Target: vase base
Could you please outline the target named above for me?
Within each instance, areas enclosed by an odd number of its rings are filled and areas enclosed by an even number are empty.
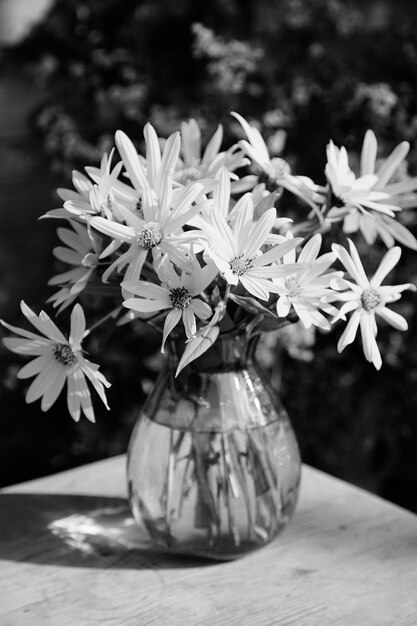
[[[247,541],[243,541],[237,546],[233,545],[231,541],[225,538],[215,545],[208,545],[201,542],[195,542],[192,544],[175,546],[165,543],[163,544],[152,541],[152,550],[159,553],[163,553],[167,555],[180,556],[185,558],[200,559],[207,561],[230,561],[242,558],[247,555],[268,545],[278,537],[285,525],[278,529],[274,535],[261,543],[254,542],[253,540]]]

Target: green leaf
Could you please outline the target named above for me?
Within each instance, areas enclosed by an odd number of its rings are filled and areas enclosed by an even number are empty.
[[[258,301],[254,298],[245,296],[241,296],[231,293],[229,296],[230,299],[247,311],[254,315],[258,315],[261,314],[270,317],[274,318],[279,319],[275,314],[265,307]]]
[[[286,318],[273,317],[275,318],[265,317],[257,323],[255,327],[257,331],[268,332],[274,331],[289,325],[291,323],[293,323],[297,320]]]
[[[270,194],[264,198],[255,206],[254,213],[254,219],[256,220],[260,218],[267,210],[273,207],[277,196],[278,195],[274,192]]]
[[[176,376],[190,363],[207,351],[215,342],[219,334],[219,326],[213,325],[215,326],[207,326],[200,331],[200,333],[186,343],[186,347],[178,365],[176,372]]]

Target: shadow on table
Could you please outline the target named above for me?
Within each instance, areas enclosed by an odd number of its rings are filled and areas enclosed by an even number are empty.
[[[22,493],[24,494],[0,494],[0,559],[14,560],[40,564],[78,567],[131,569],[193,567],[212,562],[204,559],[182,557],[177,555],[173,558],[166,554],[153,552],[146,548],[146,537],[140,534],[140,530],[133,518],[126,500],[121,498],[113,498],[72,495]]]

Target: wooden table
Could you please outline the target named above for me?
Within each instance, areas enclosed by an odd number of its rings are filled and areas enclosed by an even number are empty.
[[[211,626],[358,625],[417,625],[417,517],[364,491],[305,466],[300,499],[294,518],[286,530],[270,545],[238,561],[219,563],[206,563],[147,552],[129,511],[125,497],[124,456],[111,459],[4,489],[0,493],[0,626],[7,626],[117,626]]]

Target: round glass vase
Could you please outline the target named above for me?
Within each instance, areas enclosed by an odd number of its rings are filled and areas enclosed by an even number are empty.
[[[221,560],[233,559],[269,543],[283,528],[292,516],[297,500],[301,470],[301,462],[297,442],[286,412],[255,358],[256,338],[249,339],[245,334],[226,334],[220,336],[210,349],[174,376],[184,344],[169,343],[164,366],[135,426],[130,440],[127,458],[127,471],[129,502],[136,521],[149,537],[149,548],[175,553],[200,556]]]

